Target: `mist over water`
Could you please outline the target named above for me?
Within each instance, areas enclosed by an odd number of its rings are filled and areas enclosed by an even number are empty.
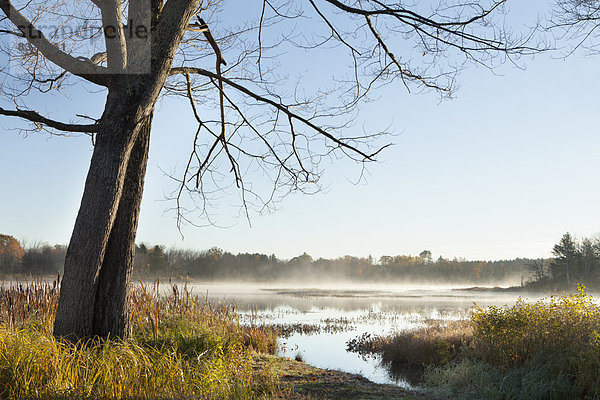
[[[445,321],[465,319],[468,315],[468,309],[476,304],[481,307],[513,305],[519,296],[534,301],[543,296],[536,294],[527,295],[522,293],[506,291],[501,292],[468,290],[469,285],[405,285],[309,283],[296,284],[292,282],[272,284],[222,282],[216,283],[187,282],[188,289],[194,294],[206,297],[209,302],[236,303],[242,324],[269,325],[288,329],[290,334],[279,339],[279,355],[291,358],[299,358],[316,367],[333,369],[359,374],[377,383],[393,383],[409,388],[419,383],[410,376],[394,373],[383,367],[377,357],[366,357],[346,351],[347,342],[362,335],[386,335],[426,326],[427,321]]]

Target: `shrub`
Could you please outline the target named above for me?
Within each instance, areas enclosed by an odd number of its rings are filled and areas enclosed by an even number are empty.
[[[472,311],[473,340],[467,351],[463,352],[459,361],[440,367],[429,369],[426,375],[427,387],[438,394],[455,398],[520,399],[551,399],[600,398],[600,307],[593,303],[592,297],[584,293],[584,288],[580,287],[577,293],[555,295],[531,304],[519,299],[514,306],[479,308]]]
[[[592,297],[585,294],[581,286],[578,293],[555,295],[532,304],[519,299],[513,307],[490,307],[486,309],[475,309],[471,314],[476,342],[479,352],[477,356],[496,365],[507,367],[517,366],[542,355],[559,360],[572,372],[583,367],[595,369],[599,367],[600,355],[600,308],[592,302]]]

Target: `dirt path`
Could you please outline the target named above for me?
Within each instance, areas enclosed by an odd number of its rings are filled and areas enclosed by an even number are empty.
[[[408,391],[394,385],[376,384],[359,375],[346,373],[338,371],[320,369],[301,362],[281,357],[261,355],[255,359],[255,369],[259,370],[269,368],[280,377],[282,392],[278,398],[285,399],[293,399],[362,400],[391,400],[395,399],[414,400],[431,400],[431,398],[421,394]]]

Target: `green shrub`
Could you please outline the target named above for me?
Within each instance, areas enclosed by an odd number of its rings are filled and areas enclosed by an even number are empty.
[[[486,309],[475,309],[471,314],[471,319],[474,325],[474,335],[482,352],[479,356],[497,365],[504,366],[514,366],[527,361],[540,354],[548,354],[561,355],[567,364],[581,364],[582,359],[597,365],[599,348],[598,333],[600,329],[600,308],[592,302],[592,297],[584,293],[583,287],[580,287],[579,293],[555,295],[532,304],[519,299],[513,307],[490,307]]]
[[[442,395],[454,398],[519,399],[600,399],[600,307],[593,303],[592,297],[584,293],[584,288],[580,287],[577,293],[555,295],[534,303],[528,303],[521,299],[512,307],[492,307],[485,309],[477,308],[470,313],[473,326],[473,339],[459,361],[443,366],[429,369],[426,375],[426,383],[430,390]]]

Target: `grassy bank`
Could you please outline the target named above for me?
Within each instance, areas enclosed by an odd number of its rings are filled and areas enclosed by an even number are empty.
[[[13,399],[33,398],[48,399],[102,398],[111,399],[131,398],[152,399],[175,398],[227,399],[271,398],[280,390],[277,376],[271,373],[269,368],[253,369],[253,355],[260,353],[274,353],[276,344],[275,333],[268,330],[242,326],[238,323],[237,314],[232,306],[213,305],[174,286],[169,296],[159,297],[156,289],[138,288],[132,296],[133,333],[130,340],[91,340],[86,342],[72,343],[57,340],[50,334],[58,297],[56,285],[41,283],[0,288],[0,398]]]
[[[494,307],[472,310],[469,320],[445,325],[440,324],[390,337],[378,338],[368,338],[350,343],[355,351],[381,354],[383,361],[392,367],[400,365],[423,368],[424,387],[433,395],[459,399],[600,399],[600,309],[582,289],[578,293],[555,295],[532,304],[520,299],[513,307]]]

